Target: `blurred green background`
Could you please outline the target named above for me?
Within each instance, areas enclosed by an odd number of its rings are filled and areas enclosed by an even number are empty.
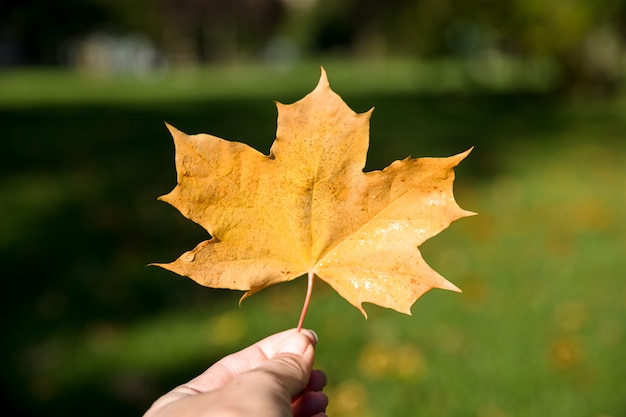
[[[396,159],[412,156],[448,156],[475,146],[473,153],[458,167],[455,194],[461,206],[480,215],[460,220],[421,247],[426,261],[465,292],[459,294],[434,290],[418,301],[411,317],[366,304],[369,320],[318,280],[305,326],[318,332],[317,366],[328,372],[329,416],[557,416],[626,417],[626,93],[623,89],[626,36],[626,3],[620,0],[578,1],[405,0],[380,2],[347,0],[183,0],[137,1],[105,0],[1,0],[0,7],[0,260],[3,266],[1,372],[3,410],[12,416],[139,415],[160,395],[202,371],[219,358],[269,334],[295,326],[305,294],[305,279],[272,287],[237,305],[241,292],[208,289],[147,264],[172,260],[208,237],[202,229],[156,198],[175,186],[174,151],[164,120],[188,133],[204,132],[247,143],[267,154],[274,137],[276,113],[273,101],[294,102],[315,88],[323,64],[332,86],[356,112],[374,107],[367,170],[382,168]]]

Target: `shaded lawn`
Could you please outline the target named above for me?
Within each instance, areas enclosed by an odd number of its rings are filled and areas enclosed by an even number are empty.
[[[344,94],[330,73],[331,86],[359,113],[375,105],[367,170],[379,168],[406,156],[445,156],[476,146],[471,156],[459,166],[456,188],[460,205],[481,215],[462,220],[423,246],[425,260],[466,292],[461,295],[434,290],[414,305],[412,318],[368,305],[369,320],[323,285],[318,284],[306,325],[315,329],[321,337],[317,361],[330,375],[331,414],[344,416],[425,415],[434,416],[625,415],[624,316],[626,303],[624,210],[626,177],[624,104],[619,100],[580,102],[528,95],[418,95],[396,91]],[[203,369],[214,360],[265,335],[295,325],[304,293],[303,279],[269,289],[237,307],[238,293],[205,289],[159,269],[144,267],[149,261],[169,261],[207,237],[201,229],[155,198],[174,187],[173,145],[162,123],[166,120],[187,133],[205,132],[245,142],[267,154],[274,136],[276,112],[271,99],[289,102],[309,92],[316,80],[303,79],[299,91],[284,92],[284,98],[267,91],[252,96],[123,102],[3,106],[0,110],[3,150],[0,156],[0,256],[4,267],[2,381],[9,406],[25,415],[141,413],[155,397]]]

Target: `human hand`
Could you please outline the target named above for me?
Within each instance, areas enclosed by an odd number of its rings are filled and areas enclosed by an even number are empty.
[[[313,371],[314,350],[317,340],[316,334],[308,330],[303,330],[299,333],[292,329],[268,337],[238,352],[223,358],[200,375],[159,398],[145,414],[144,417],[178,417],[182,416],[197,417],[207,416],[216,417],[293,417],[323,417],[329,398],[321,391],[326,383],[326,378],[322,371]]]

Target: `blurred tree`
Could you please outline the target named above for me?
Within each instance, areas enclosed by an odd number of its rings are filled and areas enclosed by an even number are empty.
[[[131,2],[123,0],[1,0],[0,5],[0,43],[10,43],[16,46],[22,59],[17,64],[58,64],[59,52],[68,41],[85,36],[94,31],[103,30],[122,33],[137,32],[148,35],[168,53],[174,62],[205,62],[213,60],[227,60],[257,49],[272,35],[284,13],[283,3],[279,0],[135,0]]]
[[[138,32],[149,36],[155,41],[159,39],[159,34],[162,29],[163,21],[159,8],[154,6],[158,3],[152,0],[135,0],[131,1],[121,0],[86,0],[98,5],[101,8],[107,11],[109,18],[107,25],[109,29],[122,32]]]
[[[626,2],[619,0],[469,0],[285,0],[122,0],[3,0],[0,4],[0,56],[4,45],[17,45],[25,63],[53,63],[57,58],[59,46],[68,40],[101,28],[146,34],[164,50],[174,64],[214,62],[255,56],[276,39],[288,40],[278,45],[296,44],[302,54],[385,55],[405,55],[429,59],[445,57],[472,59],[491,54],[514,57],[520,60],[541,60],[556,63],[562,72],[565,85],[582,86],[588,85],[608,91],[615,87],[621,76],[626,30]]]
[[[583,0],[556,0],[549,2],[538,0],[514,0],[513,5],[516,11],[511,22],[512,30],[507,33],[508,43],[524,56],[549,58],[557,60],[561,64],[568,85],[581,86],[592,85],[609,90],[613,89],[621,74],[621,65],[623,50],[626,4],[618,0],[597,0],[592,2]]]
[[[559,65],[566,85],[579,86],[588,84],[608,90],[614,88],[621,75],[621,67],[626,29],[626,2],[619,0],[556,0],[547,2],[542,0],[392,0],[383,2],[372,0],[318,0],[313,14],[317,22],[314,28],[316,32],[314,45],[321,50],[348,50],[358,53],[407,55],[425,58],[450,57],[471,58],[486,53],[497,53],[524,59],[552,60]]]
[[[236,59],[250,51],[258,49],[273,33],[284,13],[283,4],[278,0],[160,0],[159,5],[165,23],[162,34],[165,47],[174,62],[191,63]]]
[[[110,20],[109,12],[92,1],[78,0],[51,1],[45,0],[1,0],[0,5],[0,41],[12,45],[15,55],[13,64],[57,64],[59,60],[60,46],[70,39],[86,34],[96,26]]]

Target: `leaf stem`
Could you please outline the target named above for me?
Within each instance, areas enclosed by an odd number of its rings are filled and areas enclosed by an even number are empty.
[[[310,302],[313,287],[314,279],[314,274],[313,270],[308,272],[308,277],[307,292],[305,298],[304,304],[302,309],[297,328],[298,333],[302,328],[302,327]]]

